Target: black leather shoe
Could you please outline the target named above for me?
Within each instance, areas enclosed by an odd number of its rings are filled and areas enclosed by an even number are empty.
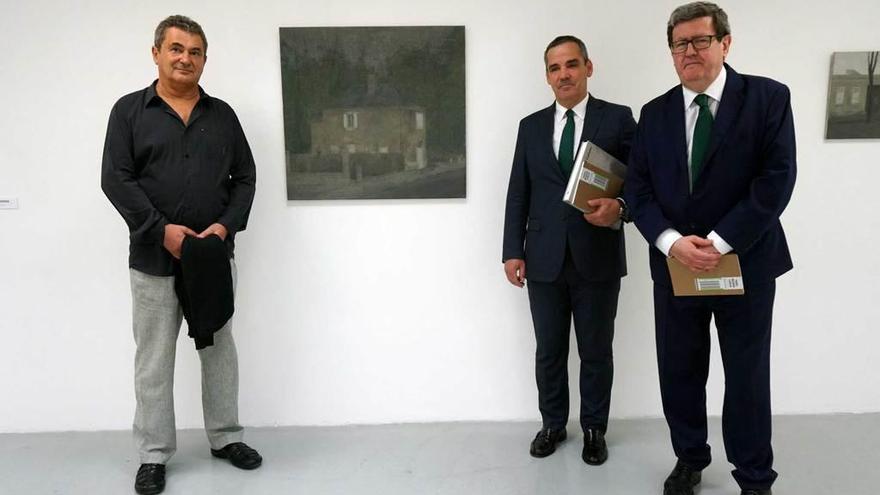
[[[141,464],[136,475],[135,486],[135,490],[138,494],[145,495],[155,495],[161,493],[165,487],[165,465],[161,464]]]
[[[258,452],[242,442],[235,442],[227,445],[219,450],[211,449],[211,454],[215,457],[225,459],[229,459],[233,465],[241,469],[249,470],[259,468],[262,462],[262,458]]]
[[[531,443],[530,449],[530,453],[533,457],[542,458],[550,455],[555,452],[557,444],[565,440],[566,436],[566,429],[562,429],[542,428]]]
[[[768,488],[769,489],[745,489],[741,491],[741,495],[772,495],[772,490]]]
[[[607,446],[604,438],[604,434],[601,430],[590,428],[584,432],[584,447],[582,453],[582,458],[584,462],[590,465],[601,465],[607,460],[608,456]]]
[[[701,482],[701,471],[695,470],[679,461],[664,483],[663,495],[694,495],[693,488]]]

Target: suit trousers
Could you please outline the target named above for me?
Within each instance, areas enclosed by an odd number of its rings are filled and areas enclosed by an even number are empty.
[[[136,344],[135,367],[135,383],[136,409],[133,427],[134,436],[141,463],[165,464],[176,451],[176,433],[173,396],[173,382],[177,340],[182,321],[183,313],[175,291],[173,276],[152,276],[130,268],[133,315],[133,331]],[[238,368],[236,347],[231,333],[232,319],[214,334],[214,345],[198,351],[201,364],[202,403],[205,428],[211,448],[220,449],[227,444],[242,441],[243,429],[238,420]],[[237,273],[234,261],[230,259],[234,287]]]
[[[620,284],[620,279],[599,282],[587,281],[576,269],[567,248],[562,270],[554,282],[536,282],[528,279],[528,292],[536,339],[535,367],[540,410],[544,427],[560,429],[567,425],[569,413],[568,358],[571,322],[573,318],[580,363],[580,422],[583,429],[596,428],[604,432],[607,428],[613,376],[613,359],[612,344]]]
[[[778,474],[772,469],[770,382],[770,349],[772,312],[775,293],[775,282],[746,287],[744,296],[728,296],[674,297],[671,288],[654,284],[654,295],[657,355],[663,407],[669,428],[674,451],[679,460],[695,469],[704,469],[711,461],[710,447],[707,443],[706,386],[709,371],[710,349],[710,320],[714,315],[725,376],[725,389],[722,414],[722,430],[727,459],[736,468],[732,473],[741,488],[765,489],[771,486]]]

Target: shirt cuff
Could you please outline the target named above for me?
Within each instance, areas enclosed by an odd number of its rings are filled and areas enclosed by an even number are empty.
[[[726,254],[734,250],[732,246],[731,246],[713,230],[707,237],[707,239],[712,241],[715,248],[721,255]]]
[[[668,258],[670,249],[675,242],[683,236],[675,229],[669,228],[660,234],[655,242],[655,246]]]

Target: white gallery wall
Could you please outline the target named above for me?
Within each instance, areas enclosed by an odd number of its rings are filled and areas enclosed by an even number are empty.
[[[201,85],[211,94],[229,102],[239,115],[256,158],[259,183],[248,229],[237,237],[239,280],[235,330],[241,367],[241,420],[248,425],[285,425],[538,419],[533,370],[534,341],[526,293],[505,282],[500,257],[505,195],[518,119],[553,102],[540,59],[545,44],[558,34],[576,34],[586,40],[596,69],[588,88],[597,97],[639,108],[677,82],[665,40],[665,22],[678,0],[445,1],[387,0],[127,2],[97,1],[0,0],[0,28],[5,42],[0,64],[0,197],[18,197],[20,208],[0,213],[0,432],[129,428],[134,411],[133,362],[126,226],[99,189],[100,158],[109,110],[119,96],[146,86],[156,77],[150,50],[154,26],[166,15],[182,12],[204,26],[211,49]],[[880,264],[875,248],[880,239],[877,191],[880,180],[880,140],[824,141],[825,104],[832,51],[880,49],[880,1],[852,0],[807,4],[797,0],[723,2],[732,22],[733,42],[729,61],[736,70],[779,79],[790,86],[798,139],[799,172],[794,197],[783,218],[797,268],[778,281],[772,360],[774,413],[880,412]],[[286,199],[278,27],[383,25],[465,25],[467,50],[467,198],[455,200],[290,201]],[[653,317],[646,243],[632,226],[626,227],[629,275],[623,280],[615,344],[616,371],[612,409],[614,418],[661,416],[653,337]],[[184,328],[177,351],[176,406],[179,427],[201,426],[198,358]],[[709,386],[709,412],[720,413],[724,379],[716,348]]]

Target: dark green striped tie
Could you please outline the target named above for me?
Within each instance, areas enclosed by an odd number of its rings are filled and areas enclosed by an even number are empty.
[[[567,120],[562,133],[558,155],[558,160],[562,171],[565,177],[569,176],[573,167],[574,156],[573,156],[575,121],[573,117],[574,113],[570,108],[565,114]]]
[[[699,107],[699,112],[694,131],[692,143],[691,164],[691,187],[692,189],[697,180],[702,169],[705,156],[710,140],[713,117],[708,104],[708,96],[705,94],[700,94],[696,96],[695,101]]]

